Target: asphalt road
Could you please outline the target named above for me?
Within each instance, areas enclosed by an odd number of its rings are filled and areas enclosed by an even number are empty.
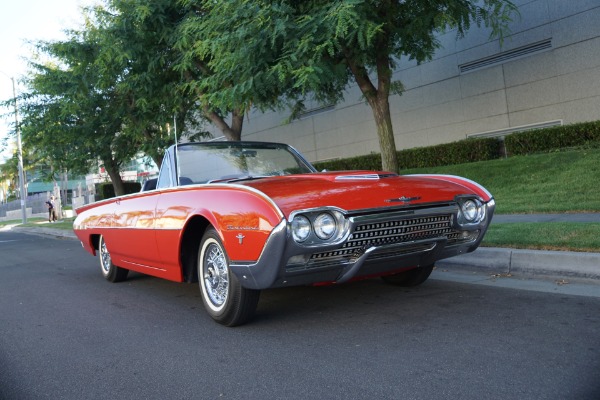
[[[0,400],[55,399],[501,399],[600,399],[600,286],[588,285],[584,295],[510,288],[510,279],[504,280],[504,287],[441,279],[431,279],[419,288],[401,289],[385,285],[377,279],[333,287],[305,287],[263,291],[256,318],[250,325],[228,329],[213,322],[203,311],[197,285],[180,284],[135,274],[124,283],[110,284],[101,278],[96,259],[83,251],[78,242],[0,230]]]

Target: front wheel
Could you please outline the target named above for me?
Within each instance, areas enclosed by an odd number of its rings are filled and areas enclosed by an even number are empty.
[[[251,319],[255,312],[260,294],[260,290],[253,290],[242,287],[236,276],[229,270],[229,260],[219,236],[215,230],[211,228],[204,234],[198,255],[198,274],[203,303],[207,312],[217,322],[226,326],[236,326],[244,323]]]
[[[112,262],[112,260],[104,239],[103,236],[100,236],[98,249],[99,253],[100,263],[102,275],[109,281],[114,283],[122,281],[126,279],[128,274],[129,270],[115,266]]]
[[[426,281],[430,275],[433,270],[434,266],[432,263],[432,265],[424,266],[415,268],[392,275],[382,276],[382,279],[387,283],[398,286],[406,287],[410,287],[419,285]]]

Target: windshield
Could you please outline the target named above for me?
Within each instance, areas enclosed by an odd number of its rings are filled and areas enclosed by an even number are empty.
[[[280,144],[268,143],[238,142],[209,142],[207,143],[194,143],[179,145],[177,150],[178,156],[178,168],[180,176],[179,180],[181,185],[257,178],[262,177],[316,172],[313,167],[288,146]]]

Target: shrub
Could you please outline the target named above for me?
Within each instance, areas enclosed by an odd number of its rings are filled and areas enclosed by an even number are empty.
[[[494,138],[469,139],[432,146],[402,150],[398,152],[399,170],[414,168],[433,167],[458,164],[496,159],[504,155],[521,155],[557,151],[579,147],[600,147],[600,121],[594,121],[569,125],[518,132],[508,135],[504,139]],[[317,169],[338,170],[382,170],[380,154],[373,153],[368,155],[313,163]]]
[[[482,139],[467,139],[456,142],[427,147],[402,150],[398,152],[399,165],[401,169],[449,165],[463,163],[493,159],[498,158],[500,153],[500,143],[497,139],[491,138],[486,138]],[[342,159],[332,160],[313,163],[318,170],[326,169],[335,171],[340,170],[382,170],[380,153],[371,154]]]
[[[436,145],[427,147],[408,149],[398,152],[400,170],[402,169],[442,166],[494,159],[499,158],[500,152],[500,143],[498,139],[492,138],[483,138],[481,139],[467,139],[455,142]]]
[[[562,126],[553,127],[513,133],[505,138],[506,151],[508,156],[515,155],[523,155],[537,153],[548,152],[577,147],[600,147],[600,121],[593,121],[595,122],[580,123]]]
[[[380,154],[376,153],[348,158],[317,162],[313,164],[317,170],[329,170],[333,171],[348,170],[382,170],[381,158]]]

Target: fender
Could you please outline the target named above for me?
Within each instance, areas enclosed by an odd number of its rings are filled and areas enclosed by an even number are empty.
[[[419,177],[449,182],[461,185],[473,191],[479,195],[484,202],[488,202],[494,198],[491,193],[481,185],[469,179],[462,177],[452,175],[436,174],[411,174],[406,176]]]

